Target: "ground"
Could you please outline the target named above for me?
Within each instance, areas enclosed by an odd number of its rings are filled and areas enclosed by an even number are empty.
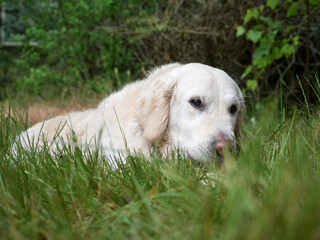
[[[66,102],[59,101],[50,103],[40,100],[34,100],[29,103],[25,104],[17,103],[19,104],[14,104],[16,111],[17,109],[18,116],[22,117],[25,116],[25,113],[28,112],[28,126],[31,126],[38,122],[60,115],[66,114],[66,113],[74,111],[81,111],[86,109],[95,108],[100,101],[99,99],[91,100],[93,101],[84,102],[84,100],[77,99],[73,99]],[[9,103],[5,102],[0,105],[4,105],[6,110],[6,116],[8,116],[9,108]]]

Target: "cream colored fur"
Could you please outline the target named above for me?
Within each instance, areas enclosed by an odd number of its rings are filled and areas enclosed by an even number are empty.
[[[99,147],[107,155],[114,155],[118,152],[139,151],[146,155],[153,151],[155,145],[162,154],[170,152],[178,147],[192,157],[196,159],[205,158],[212,153],[219,136],[223,136],[235,146],[235,139],[239,138],[241,117],[244,107],[244,101],[240,90],[237,85],[226,73],[221,70],[197,63],[183,64],[169,64],[155,69],[143,80],[132,83],[126,86],[121,90],[104,99],[97,108],[81,112],[73,112],[63,116],[59,116],[39,123],[30,128],[19,136],[19,140],[26,148],[31,144],[41,147],[44,140],[51,144],[52,151],[57,151],[57,146],[64,144],[76,144],[80,146]],[[189,102],[193,98],[199,98],[204,103],[204,109],[198,109]],[[237,106],[237,111],[234,115],[229,112],[232,105]],[[59,138],[55,137],[59,131]]]

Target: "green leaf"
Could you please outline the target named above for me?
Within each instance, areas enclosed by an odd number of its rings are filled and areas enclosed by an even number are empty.
[[[269,54],[269,52],[272,47],[274,42],[274,38],[270,38],[273,36],[268,35],[262,38],[261,39],[259,43],[259,49],[265,49],[263,50],[267,53],[264,54]]]
[[[262,6],[258,7],[258,9],[261,13],[263,11],[265,6],[264,5],[260,5]]]
[[[246,84],[248,89],[253,90],[254,91],[258,86],[258,84],[257,80],[248,79]]]
[[[287,57],[288,57],[293,54],[295,49],[293,45],[289,44],[284,44],[281,48],[281,53],[283,54]]]
[[[247,39],[251,40],[252,42],[256,43],[261,39],[262,33],[261,31],[255,30],[249,30],[247,35]]]
[[[267,0],[267,1],[266,5],[270,7],[272,10],[276,8],[275,7],[279,4],[279,0]]]
[[[255,58],[259,58],[269,54],[269,49],[264,47],[265,46],[260,46],[256,48],[253,54],[254,59]]]
[[[272,56],[268,55],[262,55],[264,56],[259,56],[261,57],[254,58],[253,63],[258,69],[262,69],[271,64],[273,60]]]
[[[319,7],[320,5],[319,0],[309,0],[309,3],[311,7]]]
[[[300,41],[299,40],[299,36],[294,36],[296,37],[293,37],[292,41],[294,46],[297,46],[298,45]]]
[[[287,12],[287,17],[294,16],[296,15],[299,3],[300,2],[295,2],[291,4]]]
[[[251,74],[252,69],[252,65],[250,65],[250,67],[249,65],[241,76],[241,79],[245,78],[250,72]]]
[[[286,26],[285,29],[286,32],[290,32],[295,28],[292,26]]]
[[[282,25],[282,22],[280,21],[275,21],[272,25],[271,27],[275,29],[280,29]]]
[[[282,57],[283,55],[281,52],[279,47],[274,47],[272,50],[272,57],[276,60]]]
[[[238,37],[244,34],[245,32],[245,28],[243,26],[239,26],[238,25],[237,30],[236,36]]]
[[[260,19],[261,20],[264,22],[265,22],[269,25],[272,26],[273,23],[274,25],[274,20],[269,17],[265,17],[261,16]]]
[[[257,19],[259,16],[259,10],[257,8],[253,8],[251,9],[247,9],[246,14],[244,18],[244,24],[246,24],[249,20],[253,18],[253,19]]]

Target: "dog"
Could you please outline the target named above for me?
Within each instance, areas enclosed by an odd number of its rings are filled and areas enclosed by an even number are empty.
[[[55,153],[62,144],[75,144],[79,146],[99,147],[106,156],[113,156],[120,152],[125,153],[135,151],[148,155],[156,152],[162,155],[169,154],[178,149],[192,159],[206,161],[214,155],[221,156],[226,147],[236,148],[240,137],[240,128],[242,117],[245,107],[243,95],[234,80],[222,70],[198,63],[181,64],[173,63],[156,68],[144,79],[127,85],[121,90],[105,98],[96,108],[80,112],[72,112],[66,115],[57,117],[38,123],[19,135],[18,139],[23,146],[41,148],[46,142]]]

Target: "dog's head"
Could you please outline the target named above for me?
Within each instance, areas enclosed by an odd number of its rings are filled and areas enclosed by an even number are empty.
[[[215,68],[200,64],[191,63],[186,65],[174,64],[168,65],[156,70],[147,78],[148,86],[145,90],[145,96],[142,101],[140,117],[138,120],[143,128],[143,136],[150,145],[154,142],[158,142],[160,146],[160,151],[165,152],[170,151],[178,147],[191,157],[195,159],[206,159],[214,154],[221,155],[222,150],[229,145],[235,148],[240,137],[240,125],[244,108],[244,101],[240,90],[237,85],[231,77],[223,71]]]

